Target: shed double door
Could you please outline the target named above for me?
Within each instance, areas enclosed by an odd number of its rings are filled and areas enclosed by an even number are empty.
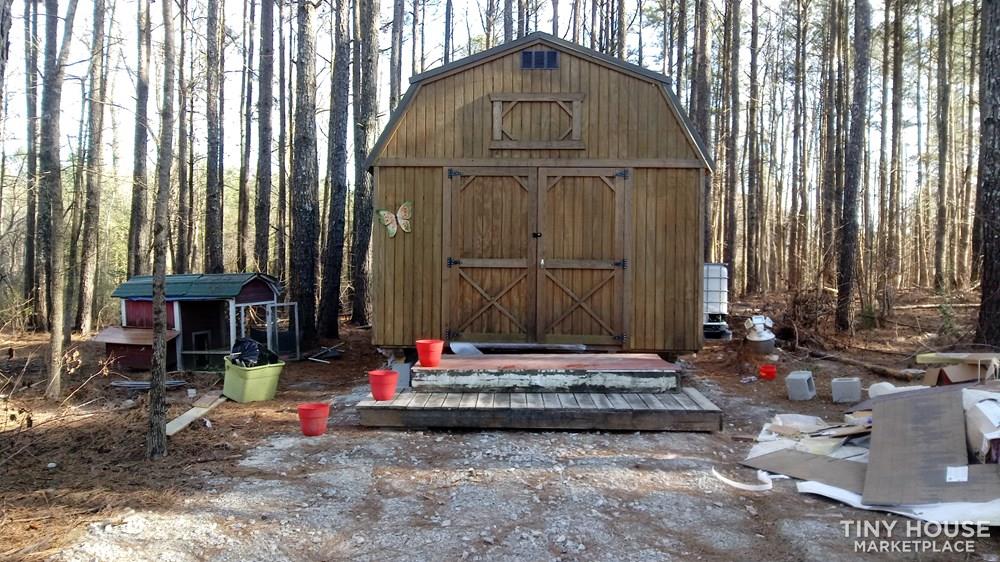
[[[445,214],[444,331],[449,340],[493,342],[575,343],[605,346],[621,346],[625,339],[625,270],[627,262],[625,237],[627,170],[606,168],[487,168],[450,168],[445,170]]]

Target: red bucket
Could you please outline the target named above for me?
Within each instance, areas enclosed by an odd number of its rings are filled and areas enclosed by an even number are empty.
[[[439,365],[443,349],[444,341],[433,339],[425,339],[415,341],[420,366],[425,367],[435,367]]]
[[[774,380],[777,375],[777,370],[776,365],[772,364],[764,364],[759,367],[759,374],[760,378],[767,380]]]
[[[373,396],[376,401],[384,401],[393,399],[395,395],[399,375],[397,371],[391,370],[374,370],[368,372],[371,391]]]
[[[329,413],[329,404],[325,403],[307,403],[298,405],[298,414],[302,433],[307,436],[316,436],[323,435],[326,430]]]

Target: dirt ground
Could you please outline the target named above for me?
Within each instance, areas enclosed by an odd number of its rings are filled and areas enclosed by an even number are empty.
[[[367,394],[364,372],[383,361],[367,342],[367,332],[354,330],[345,333],[346,356],[328,365],[304,361],[286,366],[275,401],[241,405],[229,401],[171,439],[168,458],[158,462],[144,461],[145,402],[142,395],[132,396],[109,385],[123,375],[99,370],[100,345],[79,341],[80,365],[69,377],[66,402],[59,407],[42,400],[42,337],[22,336],[0,344],[15,351],[12,359],[0,359],[0,402],[0,559],[113,560],[690,560],[839,560],[864,558],[845,535],[841,521],[904,521],[896,517],[857,510],[825,499],[797,494],[792,481],[778,480],[769,492],[742,492],[713,477],[713,468],[731,479],[754,483],[755,471],[739,466],[751,444],[744,440],[776,413],[795,412],[839,420],[843,409],[829,401],[829,378],[857,374],[866,386],[883,379],[858,368],[809,358],[804,350],[779,351],[779,375],[802,368],[814,371],[820,396],[807,403],[787,401],[782,380],[739,382],[756,370],[756,360],[737,342],[711,343],[698,354],[681,358],[689,373],[684,383],[697,387],[725,411],[725,430],[715,434],[642,432],[403,431],[360,428],[354,405]],[[765,308],[780,325],[794,324],[800,343],[897,368],[911,366],[914,352],[948,348],[967,340],[976,309],[965,307],[903,310],[888,325],[846,337],[833,337],[824,325],[804,329],[781,304],[766,299],[736,307],[736,316]],[[309,439],[299,434],[294,405],[315,400],[333,401],[327,435]],[[978,539],[971,555],[923,554],[922,560],[1000,560],[1000,537]],[[201,394],[221,384],[217,375],[184,376]],[[170,418],[186,410],[191,400],[183,390],[171,392]],[[903,302],[934,303],[934,296],[906,295]],[[14,393],[4,378],[21,379]],[[913,555],[896,554],[877,558],[910,559]]]

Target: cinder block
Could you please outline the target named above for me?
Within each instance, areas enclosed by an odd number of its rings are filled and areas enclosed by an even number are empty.
[[[838,378],[833,378],[831,382],[832,398],[833,402],[838,403],[856,403],[861,401],[862,388],[860,379],[857,377],[840,377]]]
[[[811,371],[796,371],[791,373],[785,378],[786,386],[790,400],[798,401],[811,400],[816,394],[815,383]]]

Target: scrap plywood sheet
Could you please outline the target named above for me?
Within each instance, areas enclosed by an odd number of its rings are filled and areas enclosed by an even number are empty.
[[[888,400],[874,404],[870,460],[864,483],[863,503],[870,505],[914,505],[947,502],[984,502],[1000,498],[1000,465],[974,465],[969,467],[964,481],[948,481],[949,467],[964,467],[968,465],[968,456],[965,439],[965,416],[960,392],[945,392],[910,396],[905,399]]]
[[[815,481],[861,494],[864,488],[866,468],[866,464],[792,449],[783,449],[748,459],[741,463],[747,466],[804,480]]]

